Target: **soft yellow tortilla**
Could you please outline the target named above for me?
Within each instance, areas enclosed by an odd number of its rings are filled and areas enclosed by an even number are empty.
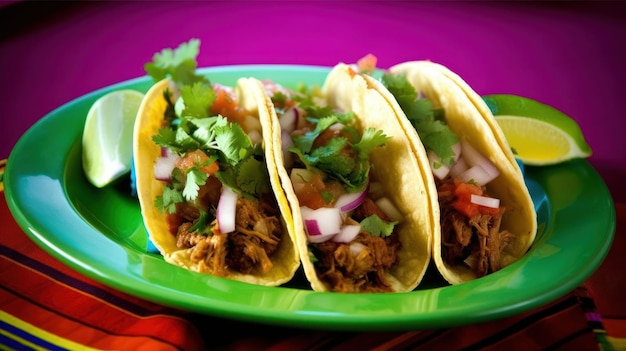
[[[154,178],[154,163],[157,157],[161,155],[160,147],[152,141],[152,136],[156,135],[162,126],[164,112],[167,105],[162,95],[170,82],[166,79],[153,85],[146,95],[139,110],[134,129],[134,163],[136,174],[137,191],[142,214],[145,226],[152,241],[167,262],[194,271],[210,274],[200,265],[191,261],[190,256],[191,249],[179,249],[176,245],[176,237],[169,232],[165,214],[158,211],[154,204],[155,198],[162,193],[165,183]],[[277,286],[287,282],[291,279],[300,265],[300,261],[293,237],[288,229],[290,218],[281,217],[285,231],[277,250],[271,257],[273,264],[272,270],[265,274],[243,274],[236,272],[230,272],[224,277],[231,279],[258,285]],[[256,83],[253,79],[242,78],[238,81],[237,90],[242,106],[249,111],[265,110],[265,100],[258,95]],[[286,199],[282,189],[278,186],[279,182],[274,167],[269,167],[272,188],[281,208],[285,206]],[[261,120],[263,140],[271,140],[271,129],[267,123]],[[274,163],[272,149],[266,146],[265,151],[266,162],[269,166]]]
[[[469,100],[479,112],[485,121],[489,126],[498,144],[513,167],[519,169],[519,167],[512,150],[502,130],[499,126],[489,107],[479,94],[471,88],[469,84],[456,73],[452,71],[448,68],[440,64],[430,61],[411,61],[399,64],[393,67],[394,71],[399,72],[408,71],[414,69],[427,69],[438,70],[443,75],[454,82],[463,92]],[[522,174],[520,169],[517,174]]]
[[[469,86],[461,86],[426,61],[417,61],[394,66],[389,69],[392,74],[404,74],[410,84],[423,93],[435,107],[444,108],[446,121],[451,130],[461,138],[465,139],[474,147],[493,162],[500,172],[499,176],[488,184],[488,192],[501,200],[501,204],[507,208],[502,220],[501,228],[516,234],[516,239],[502,252],[502,263],[504,267],[516,261],[526,253],[534,240],[537,228],[534,206],[519,167],[510,153],[510,147],[501,140],[501,132],[493,132],[497,125],[488,122],[490,116],[483,116],[487,112],[477,108],[468,92]],[[363,76],[384,98],[393,110],[410,142],[413,151],[418,159],[423,176],[427,181],[427,187],[434,196],[430,196],[430,211],[435,219],[433,229],[434,234],[432,256],[435,263],[442,276],[451,284],[457,284],[477,278],[473,270],[463,265],[448,265],[443,260],[441,252],[441,239],[440,212],[436,189],[424,147],[417,133],[393,96],[380,82],[368,76]]]
[[[373,166],[371,176],[382,184],[387,195],[405,217],[396,228],[403,249],[399,252],[400,263],[385,275],[396,292],[404,292],[414,290],[421,281],[430,262],[432,233],[435,223],[429,211],[429,199],[431,192],[427,190],[416,157],[407,141],[406,134],[396,119],[392,109],[377,92],[369,87],[362,77],[353,75],[347,65],[339,64],[333,68],[326,80],[322,89],[327,104],[344,111],[352,111],[356,114],[357,127],[362,130],[368,127],[376,128],[391,137],[385,146],[373,152],[370,159]],[[266,97],[268,117],[273,127],[274,151],[277,171],[291,208],[292,222],[297,245],[306,277],[315,291],[330,291],[329,287],[318,278],[313,264],[310,259],[307,236],[300,211],[298,200],[283,162],[280,124],[270,99]]]

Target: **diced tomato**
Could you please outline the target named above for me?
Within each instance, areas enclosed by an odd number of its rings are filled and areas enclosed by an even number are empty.
[[[363,72],[368,73],[374,71],[376,67],[377,61],[377,57],[372,54],[367,54],[367,55],[363,57],[357,61],[357,67],[359,70],[359,72]]]
[[[233,91],[227,89],[221,85],[215,84],[213,87],[216,97],[210,109],[210,112],[215,115],[220,114],[231,122],[242,123],[246,115],[245,111],[239,106],[235,95]]]
[[[301,206],[305,206],[314,209],[318,209],[327,205],[321,192],[325,190],[325,185],[322,179],[321,174],[315,174],[308,183],[301,184],[298,188],[296,194]]]
[[[471,194],[484,196],[482,189],[477,185],[470,183],[464,183],[459,181],[454,183],[456,187],[454,191],[456,199],[452,205],[459,212],[470,218],[480,213],[482,214],[494,216],[498,215],[500,212],[500,208],[493,208],[479,205],[471,202]]]
[[[482,195],[483,193],[482,189],[478,186],[474,184],[461,182],[457,185],[455,190],[455,194],[459,199],[466,200],[469,202],[471,199],[471,195]]]
[[[452,207],[456,209],[459,212],[469,218],[471,218],[479,214],[479,212],[478,205],[471,203],[468,199],[468,201],[457,199],[456,201],[452,203]]]
[[[176,161],[176,167],[182,169],[180,170],[185,171],[190,168],[205,163],[211,159],[201,150],[195,150],[189,152],[183,157]],[[219,165],[215,162],[211,162],[210,164],[199,167],[201,171],[209,175],[213,174],[219,170]]]

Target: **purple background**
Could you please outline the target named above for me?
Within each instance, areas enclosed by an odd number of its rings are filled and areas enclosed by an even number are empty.
[[[444,64],[464,78],[479,94],[508,93],[529,97],[556,107],[578,121],[594,154],[588,159],[606,181],[616,201],[626,200],[620,181],[626,176],[625,136],[622,128],[626,54],[623,49],[626,39],[626,4],[618,2],[513,2],[199,2],[136,2],[0,3],[0,110],[1,122],[0,158],[6,158],[19,138],[32,124],[54,109],[86,93],[114,83],[144,75],[143,64],[151,60],[154,53],[166,47],[173,47],[193,37],[202,40],[199,66],[257,63],[311,64],[332,66],[338,62],[352,62],[370,52],[378,56],[380,68],[407,60],[428,59]]]

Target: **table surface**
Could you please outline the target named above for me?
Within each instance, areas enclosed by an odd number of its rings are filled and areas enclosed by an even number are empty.
[[[204,2],[31,2],[0,2],[0,76],[2,83],[0,159],[7,158],[21,135],[37,121],[56,108],[86,93],[122,81],[145,75],[142,65],[152,59],[154,53],[193,38],[201,39],[199,67],[241,64],[301,64],[331,66],[339,62],[353,62],[368,53],[376,55],[382,68],[408,60],[428,59],[445,65],[460,75],[480,94],[508,93],[532,98],[557,108],[577,121],[593,151],[589,161],[604,179],[616,203],[626,202],[626,190],[620,183],[626,175],[626,152],[622,124],[623,83],[626,79],[624,40],[626,36],[626,3],[610,2],[275,2],[256,1]]]

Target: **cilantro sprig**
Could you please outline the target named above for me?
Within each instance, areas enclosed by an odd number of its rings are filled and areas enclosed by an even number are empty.
[[[159,81],[169,76],[178,86],[190,85],[196,82],[209,82],[206,77],[196,74],[197,62],[196,60],[199,53],[200,40],[196,39],[192,39],[187,42],[182,43],[174,50],[167,48],[153,55],[153,61],[149,62],[144,65],[144,70],[152,77],[155,82]]]
[[[394,96],[404,112],[408,119],[416,130],[422,142],[427,150],[433,150],[440,158],[445,165],[451,165],[454,161],[454,153],[452,146],[458,142],[459,138],[450,129],[442,119],[443,111],[440,109],[435,109],[427,99],[422,99],[418,98],[418,94],[412,85],[408,81],[404,75],[398,74],[385,73],[382,78],[383,83]]]
[[[362,189],[368,179],[370,168],[369,156],[372,150],[385,144],[389,139],[382,131],[368,128],[363,131],[362,135],[348,123],[355,117],[351,112],[347,114],[333,114],[320,118],[307,118],[317,125],[315,129],[298,136],[293,137],[294,146],[287,150],[296,154],[307,169],[317,169],[322,171],[330,178],[340,181],[348,193]],[[314,141],[329,128],[339,123],[343,126],[341,130],[343,136],[331,138],[323,145],[313,147]]]
[[[171,127],[160,129],[158,134],[153,137],[153,141],[158,145],[170,149],[183,156],[188,152],[198,149],[202,150],[210,159],[205,163],[218,162],[219,170],[215,175],[224,185],[229,187],[239,194],[251,198],[257,198],[269,191],[269,180],[265,164],[263,151],[260,145],[253,145],[251,141],[240,125],[229,121],[225,118],[219,115],[205,118],[181,117],[179,126],[175,130]],[[199,169],[207,164],[192,165],[184,174],[178,167],[174,169],[171,181],[162,195],[157,198],[155,204],[159,209],[173,213],[175,209],[175,203],[195,200],[198,195],[199,187],[205,183],[208,175]]]
[[[397,221],[387,222],[380,218],[379,216],[374,214],[363,219],[360,223],[362,230],[368,233],[373,236],[383,237],[387,237],[391,235],[395,227],[398,223]]]

